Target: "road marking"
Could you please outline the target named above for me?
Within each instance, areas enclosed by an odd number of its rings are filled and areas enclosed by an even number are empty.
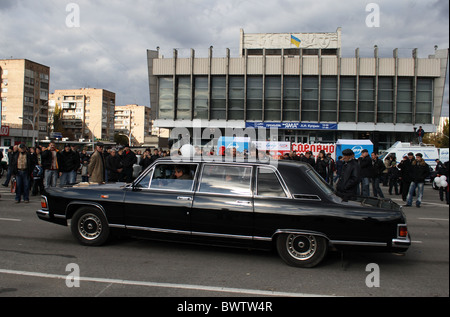
[[[439,218],[417,218],[420,220],[424,220],[439,221],[449,221],[449,219]]]
[[[5,218],[0,218],[0,221],[5,221],[16,222],[20,222],[23,220],[19,219]]]
[[[84,277],[79,277],[80,282],[91,282],[113,284],[137,286],[168,288],[202,291],[229,293],[233,293],[250,295],[265,296],[297,297],[332,297],[330,296],[313,294],[282,292],[262,290],[247,289],[220,287],[199,285],[183,284],[136,281],[115,279]],[[60,275],[34,272],[7,270],[0,269],[0,274],[5,274],[55,279],[66,279],[67,275]]]

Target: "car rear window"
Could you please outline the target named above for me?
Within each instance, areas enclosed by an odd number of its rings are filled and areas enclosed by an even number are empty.
[[[259,167],[257,177],[257,196],[278,197],[287,197],[285,192],[274,170],[267,168],[263,168]]]

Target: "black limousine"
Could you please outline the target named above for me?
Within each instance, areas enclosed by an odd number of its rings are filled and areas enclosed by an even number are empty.
[[[166,159],[160,159],[150,166],[131,184],[80,184],[62,188],[49,188],[41,198],[42,209],[37,211],[37,216],[43,220],[67,226],[70,219],[73,236],[83,245],[97,246],[105,243],[112,234],[117,233],[158,239],[262,249],[276,248],[281,258],[289,265],[301,267],[313,267],[320,263],[331,248],[340,250],[350,248],[363,251],[405,252],[411,244],[405,216],[399,205],[387,199],[368,198],[345,202],[333,192],[332,188],[307,164],[294,161],[278,161],[274,164],[251,162],[193,161],[177,162]]]

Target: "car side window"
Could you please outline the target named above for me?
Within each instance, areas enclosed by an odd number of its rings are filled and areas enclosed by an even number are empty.
[[[137,188],[149,188],[151,177],[153,173],[154,169],[152,169],[134,186]]]
[[[285,192],[274,170],[267,168],[263,168],[259,167],[257,177],[257,196],[278,197],[287,197]]]
[[[245,166],[235,166],[223,165],[205,164],[203,170],[202,177],[199,188],[199,192],[204,193],[212,193],[245,196],[251,196],[251,188],[252,168]]]
[[[183,191],[192,191],[193,187],[194,180],[197,168],[197,164],[157,164],[154,168],[154,172],[152,178],[151,177],[150,189],[172,190]]]

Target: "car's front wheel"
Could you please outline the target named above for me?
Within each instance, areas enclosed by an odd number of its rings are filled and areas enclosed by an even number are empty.
[[[88,207],[84,207],[76,211],[72,218],[71,225],[71,229],[72,233],[77,240],[83,245],[92,246],[98,246],[104,244],[108,240],[110,232],[108,224],[106,219],[102,212],[95,208]]]
[[[297,267],[310,268],[319,264],[324,258],[328,249],[328,241],[323,237],[315,235],[288,233],[286,234],[280,234],[277,239],[276,243],[278,252],[281,258],[289,265]]]

